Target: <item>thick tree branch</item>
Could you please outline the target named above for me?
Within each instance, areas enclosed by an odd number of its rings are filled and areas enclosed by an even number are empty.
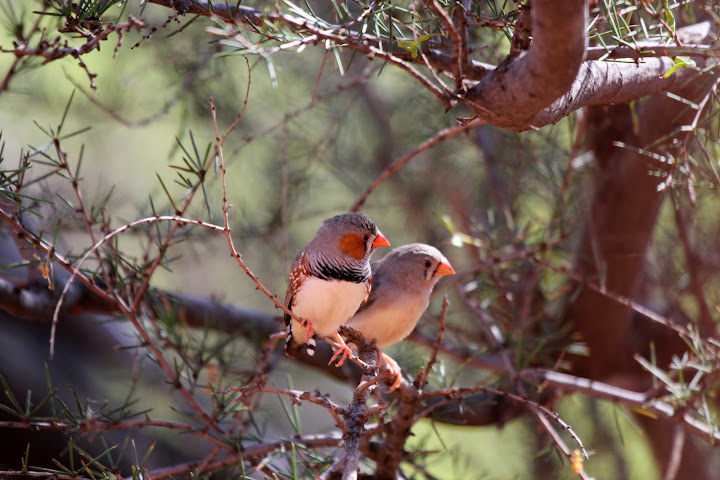
[[[697,70],[682,69],[667,78],[662,78],[675,63],[669,56],[678,55],[700,58],[718,57],[718,49],[696,45],[708,35],[709,23],[703,22],[677,31],[678,38],[690,38],[696,46],[666,46],[650,43],[638,45],[636,49],[628,47],[613,47],[610,51],[590,48],[588,59],[612,58],[647,59],[631,63],[607,61],[583,61],[586,50],[586,21],[585,2],[581,0],[536,0],[532,5],[532,41],[529,49],[497,68],[473,60],[461,68],[462,80],[470,83],[479,81],[465,93],[457,91],[451,100],[468,105],[484,122],[509,130],[523,131],[556,123],[577,109],[593,105],[625,102],[668,90],[687,80],[698,76]],[[438,87],[413,66],[420,62],[438,70],[458,74],[457,55],[423,45],[419,56],[377,37],[353,32],[342,25],[329,26],[276,11],[264,12],[256,9],[217,2],[169,0],[149,0],[159,5],[176,8],[178,12],[209,16],[214,14],[230,23],[248,23],[257,25],[268,20],[282,23],[298,32],[306,32],[302,39],[270,50],[283,49],[325,40],[372,57],[382,58],[406,70],[440,98],[447,107],[447,99]]]
[[[648,174],[660,168],[653,160],[632,150],[613,147],[613,140],[644,147],[690,122],[696,112],[685,104],[662,96],[656,96],[637,112],[639,120],[635,131],[629,106],[619,106],[589,109],[587,117],[590,147],[595,153],[599,174],[587,218],[588,222],[577,256],[576,273],[599,282],[610,292],[622,297],[635,299],[642,286],[641,281],[646,263],[646,256],[664,195],[658,188],[664,178]],[[648,321],[634,318],[631,310],[624,305],[616,304],[602,292],[584,289],[569,306],[566,316],[591,349],[591,357],[572,357],[576,374],[600,381],[614,375],[633,373],[637,389],[646,388],[649,378],[631,358],[636,351],[646,354],[651,337],[656,343],[659,364],[665,365],[683,344],[675,334],[663,335],[665,327],[648,329]],[[708,75],[678,94],[697,102],[714,82],[714,76]]]
[[[501,119],[494,125],[517,131],[523,131],[556,123],[578,109],[589,106],[628,102],[646,96],[671,90],[692,78],[697,78],[698,72],[694,69],[681,69],[667,78],[662,78],[674,65],[674,61],[667,57],[643,59],[637,63],[624,63],[589,61],[582,64],[578,76],[563,95],[547,107],[526,116],[521,122],[507,123]]]
[[[496,69],[468,92],[466,103],[482,118],[495,125],[515,130],[522,124],[529,125],[532,115],[549,105],[566,92],[573,83],[583,61],[586,45],[586,2],[582,0],[534,0],[531,5],[533,41],[529,49],[511,62]]]

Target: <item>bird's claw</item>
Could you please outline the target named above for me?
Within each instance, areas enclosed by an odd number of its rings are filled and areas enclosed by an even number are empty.
[[[385,362],[387,369],[395,378],[393,382],[390,387],[389,392],[393,392],[401,385],[403,377],[402,376],[402,371],[400,367],[394,359],[385,354],[380,353],[380,356]]]
[[[335,366],[338,367],[342,366],[344,362],[347,358],[353,358],[353,351],[346,346],[345,347],[341,347],[337,349],[331,358],[329,365],[333,363],[338,356],[340,356],[340,358]]]
[[[352,351],[347,345],[340,335],[336,331],[333,335],[339,346],[335,351],[328,364],[331,365],[339,355],[341,357],[335,366],[338,367],[342,366],[344,362],[347,358],[353,358],[354,356]]]
[[[313,336],[314,335],[314,331],[312,325],[312,324],[308,319],[302,318],[300,322],[299,322],[301,326],[305,328],[305,335],[304,344],[308,344],[310,340]]]

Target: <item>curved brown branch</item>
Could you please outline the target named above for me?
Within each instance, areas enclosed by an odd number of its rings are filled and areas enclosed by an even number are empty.
[[[467,93],[466,102],[480,117],[497,126],[514,129],[521,125],[531,125],[530,118],[564,94],[573,83],[583,61],[586,45],[586,2],[582,0],[537,0],[532,3],[532,32],[533,40],[529,50],[520,55],[511,62],[493,71]]]
[[[639,44],[635,48],[623,45],[608,48],[602,47],[588,47],[586,60],[618,59],[631,60],[638,60],[642,58],[657,57],[671,57],[682,56],[706,58],[720,58],[720,51],[717,47],[705,45],[685,45],[681,47],[670,45],[644,44]]]
[[[674,61],[667,57],[643,59],[637,63],[625,63],[588,61],[582,65],[576,79],[563,95],[547,107],[526,116],[522,122],[509,123],[502,120],[492,124],[516,131],[523,131],[556,123],[578,109],[588,106],[623,103],[657,93],[668,91],[698,76],[697,69],[682,69],[667,78],[662,78],[674,65]]]
[[[214,14],[228,22],[258,24],[265,20],[280,22],[298,32],[305,32],[303,38],[275,49],[291,48],[324,40],[367,55],[383,59],[405,70],[432,92],[447,106],[449,100],[466,104],[485,122],[508,130],[521,131],[553,124],[579,108],[600,104],[620,103],[668,90],[687,80],[699,76],[696,70],[682,69],[668,78],[662,78],[675,63],[669,56],[682,54],[692,57],[718,57],[718,49],[702,46],[661,46],[654,44],[639,44],[637,49],[626,47],[613,47],[609,52],[612,57],[634,60],[645,57],[659,57],[631,63],[583,61],[586,50],[586,8],[583,0],[538,0],[532,3],[532,41],[529,49],[497,68],[472,60],[458,63],[458,46],[453,44],[451,53],[421,45],[420,56],[371,35],[354,33],[337,25],[328,27],[307,19],[278,12],[264,12],[252,8],[205,1],[151,0],[152,3],[175,8],[181,13],[191,13],[208,16]],[[460,89],[448,99],[448,93],[415,67],[419,63],[458,76],[465,81],[480,81],[464,93]],[[692,40],[696,44],[708,34],[708,26],[704,23],[685,28],[693,31]],[[454,41],[459,37],[457,27],[448,16],[444,14],[443,23]],[[607,56],[608,50],[591,49],[589,59],[599,59]],[[687,37],[683,29],[677,29],[678,38]]]

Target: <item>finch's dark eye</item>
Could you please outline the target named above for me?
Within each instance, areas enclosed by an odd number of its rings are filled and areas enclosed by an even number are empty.
[[[364,236],[363,234],[363,238],[362,236],[364,242],[368,242],[368,241],[370,237],[369,235],[365,234]]]
[[[426,260],[425,263],[425,268],[430,268],[432,264],[433,263],[429,260]]]

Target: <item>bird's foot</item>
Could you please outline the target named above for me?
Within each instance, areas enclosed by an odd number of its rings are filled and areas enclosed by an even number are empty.
[[[335,339],[339,346],[335,351],[335,352],[330,360],[329,365],[333,363],[338,356],[340,356],[339,360],[335,366],[338,367],[342,366],[344,362],[347,358],[353,358],[354,356],[352,351],[347,345],[338,332],[334,332],[333,337]]]
[[[378,350],[379,358],[383,359],[387,368],[391,375],[393,375],[395,379],[390,387],[389,392],[392,392],[398,388],[401,384],[403,378],[402,375],[402,371],[400,367],[394,359]]]
[[[299,322],[301,326],[305,328],[305,337],[304,341],[305,345],[310,343],[310,339],[313,337],[314,333],[313,326],[312,328],[312,324],[309,319],[302,318],[300,322]]]

